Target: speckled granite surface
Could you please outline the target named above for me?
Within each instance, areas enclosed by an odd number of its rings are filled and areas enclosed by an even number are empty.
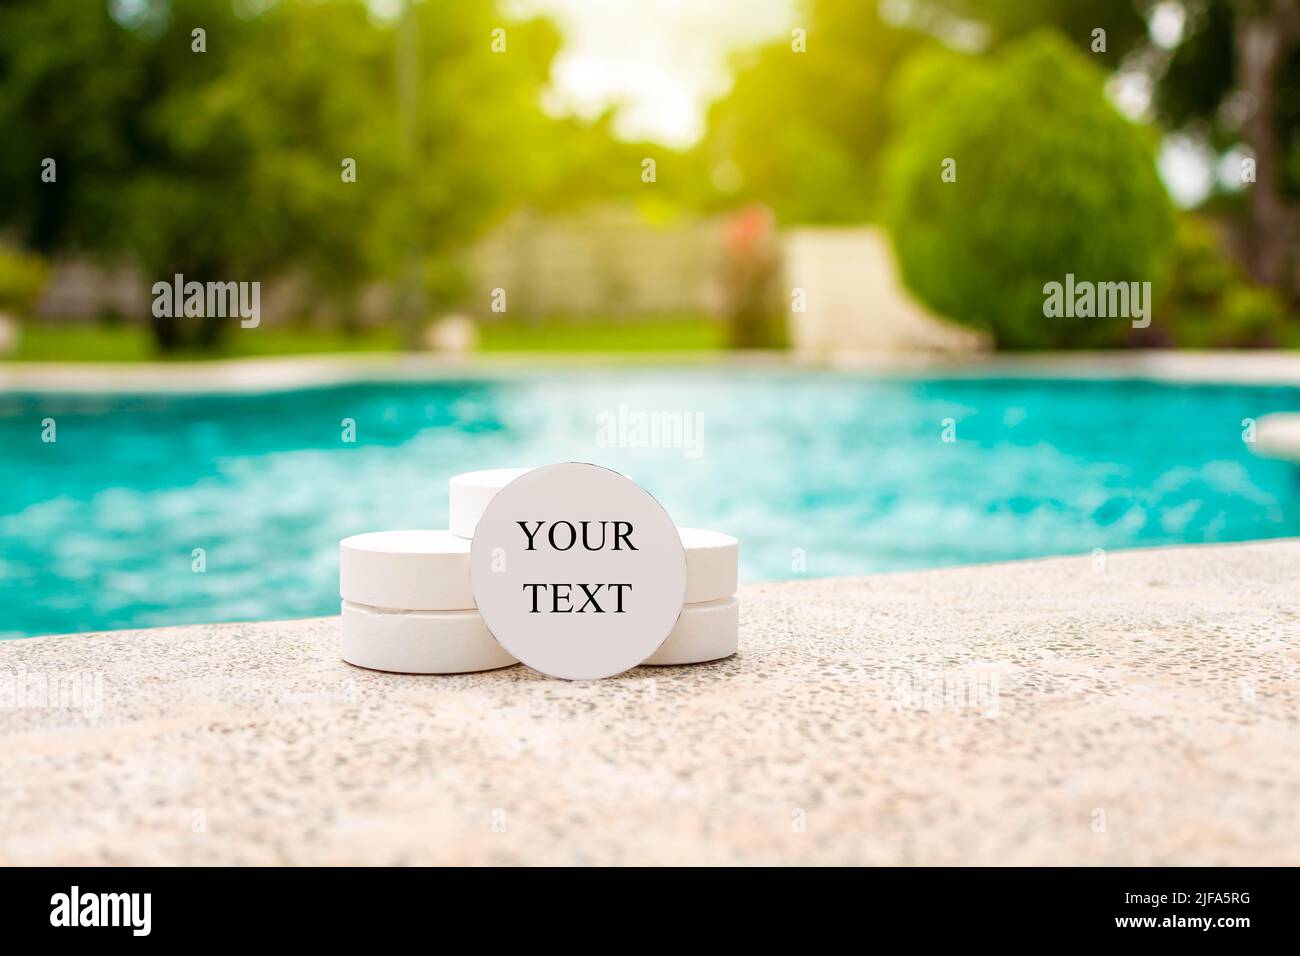
[[[1300,540],[1237,546],[1111,553],[1102,569],[1089,557],[876,577],[754,586],[743,590],[741,653],[719,664],[639,669],[614,680],[578,685],[547,679],[523,667],[455,678],[394,676],[353,669],[337,658],[337,619],[189,627],[0,643],[0,675],[102,674],[102,709],[85,693],[79,710],[0,704],[0,862],[12,864],[575,863],[1288,864],[1300,863]]]

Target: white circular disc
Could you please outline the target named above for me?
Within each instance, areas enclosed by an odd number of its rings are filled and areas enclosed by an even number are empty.
[[[737,538],[719,532],[693,528],[678,528],[686,554],[688,581],[686,601],[687,605],[719,600],[733,595],[737,592],[739,544]]]
[[[518,662],[494,638],[477,611],[390,611],[358,605],[344,600],[341,607],[341,656],[348,663],[370,669],[409,674],[443,674],[475,672],[513,665]]]
[[[471,579],[478,608],[491,631],[507,651],[536,670],[562,679],[595,679],[616,675],[644,661],[664,642],[681,613],[686,590],[686,562],[680,536],[670,517],[652,496],[620,474],[591,464],[568,463],[542,467],[520,476],[495,495],[479,521],[471,547]]]
[[[469,572],[470,554],[469,542],[445,530],[404,530],[374,532],[351,536],[340,541],[340,595],[344,600],[367,606],[401,610],[461,610],[475,607]]]
[[[497,468],[464,473],[452,477],[449,482],[449,526],[452,533],[467,539],[472,538],[479,519],[494,496],[511,481],[533,469],[527,468]]]
[[[739,624],[738,601],[734,596],[705,603],[686,605],[676,625],[666,640],[643,664],[648,665],[668,665],[691,664],[717,660],[736,654],[738,647]]]

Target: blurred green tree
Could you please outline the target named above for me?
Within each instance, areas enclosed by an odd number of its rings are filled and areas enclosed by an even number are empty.
[[[1254,162],[1248,178],[1244,167],[1229,171],[1240,178],[1246,191],[1247,267],[1254,280],[1281,288],[1291,298],[1297,287],[1297,242],[1300,238],[1300,75],[1300,4],[1292,0],[1264,0],[1230,3],[1225,0],[1206,0],[1192,7],[1189,21],[1156,89],[1158,114],[1170,128],[1197,130],[1222,154],[1245,141]]]
[[[937,44],[922,31],[896,28],[881,20],[875,4],[851,0],[813,0],[804,15],[802,52],[797,37],[782,39],[737,60],[733,90],[710,108],[707,137],[696,150],[717,191],[712,200],[715,205],[733,206],[738,202],[761,202],[771,207],[781,222],[852,222],[874,217],[877,211],[879,159],[891,125],[886,101],[893,76],[912,52]]]
[[[1052,31],[1019,40],[986,59],[944,51],[922,56],[909,63],[894,94],[893,113],[897,130],[885,163],[886,216],[908,286],[942,314],[991,331],[1001,348],[1045,348],[1111,345],[1125,340],[1130,326],[1121,319],[1044,317],[1044,284],[1072,275],[1091,282],[1152,281],[1158,286],[1173,230],[1170,203],[1156,172],[1151,134],[1120,117],[1104,96],[1104,74]],[[955,160],[955,182],[944,178],[946,160]]]
[[[1031,4],[1021,0],[922,0],[909,6],[913,24],[941,34],[955,21],[977,25],[984,30],[981,47],[992,49],[1047,27],[1054,27],[1068,40],[1108,69],[1118,68],[1131,52],[1146,45],[1148,38],[1148,16],[1158,0],[1035,0]],[[1101,38],[1095,33],[1103,30]]]
[[[3,154],[2,222],[43,252],[80,251],[105,257],[126,256],[139,264],[151,282],[179,273],[196,280],[263,280],[289,274],[301,277],[317,300],[343,317],[352,314],[356,293],[366,281],[399,278],[415,250],[417,273],[435,299],[455,291],[456,260],[473,237],[536,184],[534,147],[550,127],[538,104],[559,39],[543,21],[513,22],[490,0],[424,0],[401,22],[379,20],[362,0],[286,0],[258,7],[229,0],[16,0],[0,8],[0,133],[17,148]],[[213,345],[229,321],[207,318],[187,328],[182,319],[153,319],[160,346]],[[413,42],[418,55],[408,116],[398,106],[397,43]],[[43,157],[57,159],[57,182],[38,182]],[[192,30],[203,28],[205,52],[195,52]],[[344,160],[355,162],[355,182],[344,176]],[[493,44],[496,29],[504,29],[505,50]]]
[[[1030,5],[1017,0],[929,0],[922,5],[950,16],[967,17],[988,27],[993,47],[1045,25],[1053,25],[1078,46],[1092,53],[1092,30],[1102,26],[1107,32],[1105,52],[1097,55],[1112,67],[1125,62],[1151,76],[1156,117],[1170,130],[1181,131],[1206,144],[1221,157],[1242,144],[1248,147],[1254,167],[1228,170],[1244,188],[1245,264],[1254,280],[1283,288],[1293,296],[1299,280],[1296,243],[1300,240],[1300,56],[1300,3],[1295,0],[1183,0],[1169,5],[1182,24],[1172,49],[1162,49],[1150,38],[1146,20],[1160,4],[1155,0],[1097,0],[1084,4],[1066,0],[1044,0]]]

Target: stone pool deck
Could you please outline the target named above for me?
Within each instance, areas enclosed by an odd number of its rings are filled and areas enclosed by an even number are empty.
[[[0,864],[800,863],[805,864],[1295,864],[1300,861],[1300,538],[1265,543],[1110,553],[1104,561],[1083,557],[859,578],[758,585],[743,588],[741,652],[727,661],[690,667],[640,668],[611,681],[569,685],[519,667],[475,675],[413,678],[358,670],[337,659],[337,618],[49,637],[0,644],[0,676],[102,675],[102,708],[84,697],[80,710],[0,704]]]
[[[534,375],[538,369],[605,372],[611,367],[690,367],[772,371],[834,371],[854,375],[1088,379],[1300,387],[1300,350],[1130,351],[1036,353],[852,351],[816,354],[794,352],[681,350],[668,352],[492,352],[464,354],[384,352],[254,357],[202,361],[80,362],[0,362],[0,392],[75,394],[259,393],[361,383],[424,382],[489,376]],[[1264,407],[1259,413],[1291,410]]]

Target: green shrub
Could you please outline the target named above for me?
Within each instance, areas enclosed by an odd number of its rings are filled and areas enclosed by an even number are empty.
[[[48,269],[44,258],[0,245],[0,312],[11,312],[21,316],[29,315],[39,298],[48,276]]]
[[[1278,292],[1270,287],[1241,284],[1229,290],[1222,299],[1219,318],[1215,325],[1214,344],[1220,347],[1274,347],[1280,344],[1280,333],[1286,319],[1286,306]]]
[[[1244,273],[1227,253],[1222,239],[1212,223],[1193,215],[1185,214],[1178,217],[1171,257],[1171,278],[1169,295],[1175,305],[1215,303],[1230,289],[1244,282]]]
[[[1205,348],[1260,347],[1286,345],[1288,312],[1284,298],[1273,289],[1252,284],[1241,267],[1229,255],[1222,238],[1212,222],[1202,217],[1184,214],[1179,216],[1171,263],[1169,286],[1161,310],[1168,333],[1167,341],[1180,347]]]
[[[893,107],[898,129],[885,163],[885,214],[905,280],[916,294],[943,315],[991,332],[999,347],[1019,349],[1114,345],[1126,341],[1131,325],[1122,318],[1045,318],[1044,286],[1073,274],[1079,282],[1151,281],[1158,290],[1172,233],[1171,206],[1155,169],[1153,141],[1146,132],[1120,116],[1105,97],[1102,72],[1056,34],[1038,32],[985,59],[945,53],[923,55],[912,62],[901,77]],[[940,178],[945,158],[956,161],[956,181]]]

